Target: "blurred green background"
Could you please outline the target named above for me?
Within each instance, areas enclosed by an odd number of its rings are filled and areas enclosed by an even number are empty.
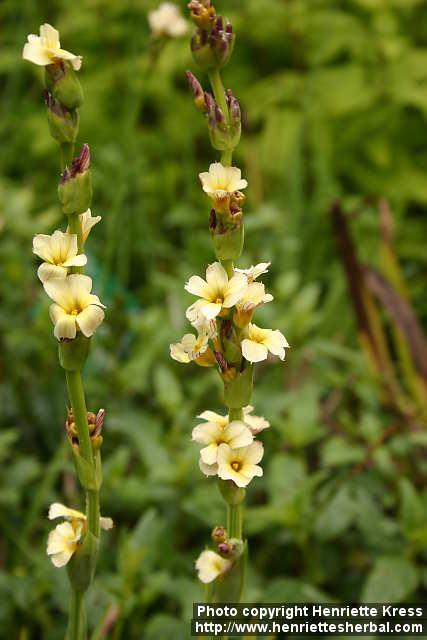
[[[184,281],[214,259],[207,227],[209,203],[200,190],[197,174],[215,160],[202,116],[193,107],[183,70],[195,70],[186,37],[166,43],[154,65],[149,62],[150,41],[146,13],[158,5],[155,0],[21,0],[1,0],[0,11],[0,574],[0,637],[63,639],[68,603],[67,572],[53,568],[45,555],[48,505],[56,499],[79,508],[80,495],[64,440],[66,394],[50,323],[31,248],[32,236],[64,226],[57,201],[58,151],[48,133],[41,93],[42,70],[20,59],[26,36],[46,20],[59,29],[63,47],[85,57],[80,77],[85,93],[79,140],[92,146],[94,187],[93,214],[104,216],[88,241],[90,275],[108,310],[85,371],[89,409],[106,408],[102,510],[117,522],[113,533],[104,536],[97,576],[89,596],[88,616],[94,638],[187,639],[192,602],[204,596],[194,574],[194,560],[209,540],[211,526],[224,522],[224,509],[214,481],[203,478],[198,469],[198,446],[189,441],[196,415],[206,408],[222,412],[220,384],[215,372],[170,361],[168,345],[187,331],[183,313],[191,298],[183,289]],[[396,404],[384,391],[385,372],[370,363],[361,342],[331,224],[330,205],[339,197],[360,259],[393,280],[422,325],[427,319],[426,275],[427,137],[427,1],[417,0],[218,0],[217,10],[228,14],[237,33],[236,50],[223,78],[242,103],[245,131],[235,159],[247,179],[246,244],[240,267],[271,259],[272,266],[265,281],[276,300],[256,315],[262,326],[282,329],[292,346],[285,364],[271,361],[258,368],[254,405],[273,425],[262,436],[265,445],[264,478],[251,483],[245,523],[251,551],[246,601],[424,601],[427,594],[426,387],[409,354],[408,335],[400,333],[400,350],[390,313],[377,304],[377,314],[403,400]],[[389,200],[394,229],[393,247],[387,254],[378,211],[379,197]]]

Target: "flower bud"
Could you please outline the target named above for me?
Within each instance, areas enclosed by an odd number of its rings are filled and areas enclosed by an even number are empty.
[[[80,156],[74,159],[70,168],[66,167],[62,175],[58,189],[58,194],[62,207],[64,213],[68,215],[84,213],[90,206],[92,197],[92,187],[90,169],[90,150],[88,145],[84,143]]]
[[[237,146],[240,140],[241,132],[241,111],[239,103],[235,96],[232,93],[229,89],[226,94],[227,98],[227,102],[229,110],[230,122],[230,135],[232,142],[232,146],[233,148]]]
[[[191,49],[193,56],[193,58],[202,71],[209,71],[215,69],[217,65],[208,42],[208,33],[206,30],[196,29],[191,39]]]
[[[207,31],[211,30],[212,23],[215,17],[215,9],[212,5],[210,0],[191,0],[187,6],[190,10],[190,16],[193,21],[198,27]]]
[[[70,111],[57,100],[53,96],[47,89],[44,93],[45,102],[47,109],[47,114],[49,129],[52,137],[60,143],[73,143],[77,136],[79,125],[79,116],[76,110]]]
[[[213,530],[211,534],[211,538],[213,542],[219,544],[225,542],[228,538],[228,533],[225,527],[223,526],[216,526]]]
[[[45,82],[47,90],[51,93],[55,99],[68,109],[73,110],[80,106],[83,102],[83,91],[80,83],[71,64],[64,60],[45,66]]]
[[[189,85],[194,97],[194,103],[197,109],[205,114],[207,110],[203,89],[200,83],[197,78],[193,75],[191,71],[186,71],[186,75]]]
[[[232,54],[235,40],[235,36],[233,32],[231,23],[226,19],[225,28],[222,16],[217,16],[211,31],[209,38],[209,43],[216,62],[216,68],[222,68],[227,64]]]
[[[224,21],[222,16],[211,16],[209,22],[209,26],[199,26],[194,33],[191,40],[191,48],[194,59],[201,69],[208,72],[216,69],[220,69],[227,64],[233,52],[235,37],[230,22],[227,20],[224,27]]]

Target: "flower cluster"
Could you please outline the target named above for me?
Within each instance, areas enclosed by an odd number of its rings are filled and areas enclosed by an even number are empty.
[[[47,548],[47,553],[55,567],[59,568],[65,566],[80,546],[85,533],[87,524],[87,520],[85,515],[79,511],[67,507],[59,503],[52,503],[49,509],[48,516],[49,520],[53,520],[61,518],[65,521],[56,526],[50,533],[48,537]],[[113,527],[113,520],[108,517],[100,517],[99,522],[101,529],[108,530]]]
[[[218,526],[213,529],[211,536],[212,542],[215,544],[216,552],[209,549],[202,551],[195,563],[196,569],[198,573],[199,580],[205,584],[211,583],[215,580],[223,580],[225,575],[229,572],[238,561],[244,550],[244,546],[241,540],[234,538],[230,538],[227,529],[222,526]]]
[[[225,404],[228,410],[226,417],[207,410],[199,416],[205,421],[194,428],[192,437],[201,447],[199,465],[205,476],[218,476],[218,486],[227,506],[227,534],[223,527],[216,528],[212,537],[217,546],[216,551],[205,549],[195,563],[199,578],[203,583],[217,582],[208,593],[207,600],[238,602],[242,596],[247,548],[243,535],[242,508],[247,486],[254,477],[264,475],[260,465],[263,455],[263,444],[255,437],[270,424],[263,418],[252,415],[251,401],[255,363],[265,361],[271,353],[284,361],[288,342],[280,331],[260,327],[252,321],[256,310],[274,299],[259,279],[270,267],[269,261],[244,269],[235,266],[242,253],[244,242],[243,208],[245,201],[244,191],[248,185],[239,168],[233,165],[233,154],[240,140],[242,127],[240,104],[230,89],[224,87],[220,71],[231,59],[235,37],[230,21],[217,13],[212,0],[190,0],[188,7],[195,27],[191,40],[193,59],[201,71],[207,73],[212,92],[204,90],[198,78],[189,70],[186,74],[197,110],[204,114],[212,147],[221,152],[220,162],[213,162],[207,171],[199,174],[203,191],[210,199],[209,227],[216,261],[207,267],[205,277],[191,276],[184,288],[197,299],[186,309],[186,316],[196,333],[187,333],[179,343],[170,345],[171,357],[180,362],[217,367],[223,383]],[[219,587],[225,581],[225,590]]]
[[[239,487],[246,487],[254,476],[263,476],[263,471],[258,464],[263,456],[263,445],[254,439],[257,434],[270,426],[269,422],[262,417],[251,415],[254,408],[249,405],[243,409],[243,420],[230,420],[228,415],[221,415],[211,411],[206,411],[197,416],[205,421],[194,428],[192,434],[192,440],[205,446],[200,451],[199,467],[206,476],[217,476],[224,480],[231,480]]]
[[[50,307],[50,316],[54,326],[54,335],[60,341],[74,339],[79,331],[86,337],[91,337],[103,320],[105,307],[96,295],[91,293],[92,285],[91,278],[80,273],[69,273],[72,267],[80,267],[86,264],[87,260],[86,255],[82,253],[78,254],[77,241],[77,235],[68,231],[64,232],[57,230],[51,235],[37,234],[33,240],[33,252],[44,261],[38,268],[38,275],[47,294],[53,302]],[[91,228],[102,218],[99,216],[93,217],[89,209],[80,216],[83,240],[86,240]]]
[[[198,298],[187,308],[186,317],[198,333],[187,333],[179,343],[169,345],[172,358],[182,363],[193,362],[201,366],[218,366],[225,383],[229,383],[238,378],[255,363],[267,359],[269,352],[283,360],[288,343],[281,331],[261,328],[252,322],[256,308],[273,300],[273,296],[265,291],[265,286],[257,279],[269,269],[270,263],[261,263],[246,269],[233,268],[230,274],[220,262],[215,262],[207,267],[205,279],[192,275],[184,288]],[[205,422],[195,427],[192,434],[193,440],[203,445],[200,456],[200,468],[205,475],[233,481],[238,487],[246,487],[253,477],[262,475],[262,468],[258,465],[263,455],[263,445],[258,441],[254,441],[254,436],[270,425],[262,418],[251,415],[253,407],[245,406],[242,419],[233,420],[210,411],[203,412],[200,416]],[[220,163],[213,163],[208,172],[199,174],[203,190],[213,201],[216,209],[226,207],[247,184],[237,167],[225,167]]]

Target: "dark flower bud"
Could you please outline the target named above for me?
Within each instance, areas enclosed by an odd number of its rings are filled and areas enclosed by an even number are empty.
[[[186,71],[186,76],[191,90],[193,94],[194,99],[194,103],[197,109],[202,112],[205,113],[207,109],[205,101],[204,92],[202,87],[200,83],[197,78],[193,75],[191,71]]]
[[[218,551],[220,555],[226,558],[231,558],[234,554],[235,547],[234,545],[229,543],[230,542],[223,542],[218,545]]]
[[[228,20],[226,21],[225,28],[222,16],[218,16],[215,21],[209,36],[208,41],[210,46],[216,63],[215,68],[221,68],[227,64],[233,52],[235,37],[232,30],[232,27]]]
[[[231,90],[228,90],[226,95],[230,118],[230,128],[232,132],[233,137],[239,139],[241,132],[241,112],[240,105],[236,97],[232,94]]]
[[[86,211],[90,206],[92,195],[92,188],[90,168],[90,150],[88,145],[84,144],[80,155],[73,160],[70,168],[66,167],[62,175],[58,189],[58,194],[64,213],[68,215],[73,214],[80,214]]]
[[[47,109],[47,115],[50,133],[52,137],[60,143],[74,143],[77,136],[79,125],[79,116],[77,110],[69,110],[58,101],[53,96],[49,91],[45,90],[44,94],[44,98]]]

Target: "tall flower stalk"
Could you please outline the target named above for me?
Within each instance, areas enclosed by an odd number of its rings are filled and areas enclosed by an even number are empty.
[[[23,51],[23,58],[45,68],[45,99],[50,134],[59,143],[61,172],[59,177],[58,196],[65,219],[64,230],[56,230],[52,235],[38,234],[33,239],[33,252],[43,261],[37,271],[45,292],[51,300],[50,315],[54,328],[53,332],[58,344],[59,362],[64,371],[70,404],[66,421],[66,436],[72,453],[78,479],[85,494],[85,513],[55,503],[50,507],[48,518],[62,520],[48,536],[47,553],[55,567],[67,566],[71,589],[70,611],[67,640],[84,640],[87,636],[84,596],[92,581],[96,566],[101,528],[108,529],[113,525],[111,519],[100,517],[99,492],[102,480],[100,448],[105,411],[101,409],[96,414],[87,411],[82,372],[89,350],[91,338],[104,318],[104,306],[96,295],[92,293],[92,279],[84,273],[86,262],[85,247],[91,229],[102,217],[92,216],[90,208],[92,196],[89,146],[84,144],[79,155],[75,158],[75,145],[79,127],[79,108],[83,102],[83,92],[76,73],[81,68],[82,58],[61,48],[58,31],[48,24],[40,26],[40,35],[29,35]]]
[[[226,414],[204,411],[199,417],[204,421],[193,429],[193,440],[202,445],[199,464],[203,475],[216,477],[227,508],[227,525],[215,527],[211,536],[216,550],[207,549],[202,552],[196,562],[199,579],[207,585],[207,598],[211,601],[239,601],[243,593],[247,547],[243,531],[243,506],[247,487],[253,478],[263,476],[263,471],[259,464],[263,456],[263,444],[255,437],[270,424],[264,418],[252,415],[251,399],[253,384],[254,365],[272,354],[284,360],[288,344],[281,331],[261,328],[252,321],[257,308],[273,299],[258,278],[269,270],[269,261],[246,269],[238,269],[235,264],[242,252],[244,241],[243,209],[247,184],[238,167],[233,166],[233,153],[239,142],[241,134],[241,114],[239,102],[230,90],[225,90],[220,71],[229,61],[233,51],[235,36],[230,22],[219,15],[210,0],[191,0],[188,6],[195,29],[191,39],[191,48],[195,62],[208,77],[212,92],[205,91],[197,78],[188,70],[187,75],[196,108],[206,116],[211,145],[220,153],[220,161],[213,162],[207,171],[199,174],[202,188],[211,201],[209,224],[216,261],[207,267],[205,277],[191,276],[184,288],[198,299],[187,309],[186,317],[197,332],[184,335],[181,342],[171,345],[171,357],[180,362],[216,367],[223,383]]]

